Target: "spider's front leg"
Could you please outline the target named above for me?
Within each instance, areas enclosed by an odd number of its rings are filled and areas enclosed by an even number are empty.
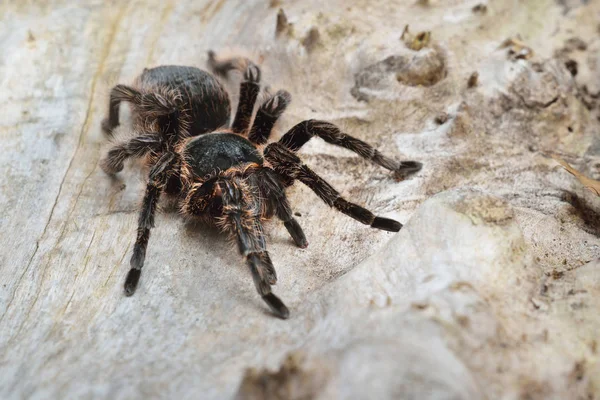
[[[127,276],[124,287],[126,296],[130,296],[135,293],[144,263],[147,247],[150,235],[150,230],[154,227],[155,215],[160,196],[170,176],[177,168],[179,164],[179,158],[177,154],[170,152],[165,152],[152,168],[149,174],[149,181],[147,185],[141,209],[139,214],[138,223],[137,235],[130,263],[131,268]]]
[[[284,186],[276,172],[269,168],[263,167],[248,176],[249,183],[259,189],[263,203],[268,204],[278,218],[283,221],[285,227],[297,246],[301,248],[307,248],[308,242],[302,229],[298,222],[293,216],[292,209],[286,196]]]
[[[278,142],[293,152],[297,152],[302,146],[315,136],[319,137],[328,143],[342,147],[352,151],[364,158],[376,164],[394,172],[398,178],[404,178],[422,169],[422,163],[415,161],[406,161],[398,162],[386,156],[367,143],[359,139],[353,137],[343,132],[335,125],[326,121],[312,120],[307,120],[297,124],[288,131]]]
[[[267,143],[274,125],[279,117],[281,116],[291,101],[291,97],[290,93],[284,90],[279,90],[272,96],[265,101],[258,109],[249,134],[249,140],[254,143],[260,145]]]
[[[256,201],[249,188],[240,180],[219,179],[218,184],[222,195],[223,209],[223,227],[236,237],[240,253],[244,256],[251,271],[256,288],[261,297],[278,317],[285,319],[289,317],[289,310],[281,300],[271,292],[271,285],[276,283],[276,273],[266,248],[266,244],[260,218],[260,206]]]
[[[287,178],[301,181],[317,194],[325,203],[343,213],[358,221],[371,227],[388,231],[397,232],[402,228],[402,224],[394,220],[374,215],[372,212],[356,204],[349,202],[341,196],[339,192],[302,162],[300,158],[290,150],[280,143],[271,143],[265,148],[264,153],[265,159],[269,161],[276,172]]]
[[[183,212],[200,216],[207,212],[217,196],[221,196],[222,206],[222,215],[218,224],[233,237],[237,243],[239,252],[244,257],[252,275],[256,289],[275,315],[284,319],[288,318],[289,310],[281,300],[272,292],[271,287],[277,280],[276,272],[266,248],[266,243],[261,221],[261,207],[255,194],[243,179],[222,177],[221,176],[192,187],[183,203]]]

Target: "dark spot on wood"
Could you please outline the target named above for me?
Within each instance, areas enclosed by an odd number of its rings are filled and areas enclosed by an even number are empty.
[[[487,5],[486,5],[482,3],[475,5],[472,9],[473,13],[483,15],[487,13]]]
[[[578,73],[578,63],[574,60],[571,59],[565,62],[565,67],[568,69],[572,76],[576,76]]]
[[[600,237],[600,214],[584,199],[580,198],[577,194],[568,191],[564,191],[561,196],[561,200],[567,202],[573,207],[572,212],[575,216],[583,222],[582,229],[591,234],[595,235],[596,237]]]
[[[564,275],[564,271],[559,271],[555,269],[554,269],[551,274],[552,278],[555,280],[557,280],[563,277]]]
[[[578,50],[580,51],[584,51],[587,49],[587,45],[585,41],[584,42],[581,38],[575,37],[571,38],[569,38],[565,43],[565,50],[570,51]]]
[[[435,117],[435,122],[440,125],[441,125],[448,121],[449,117],[449,116],[446,112],[442,112]]]
[[[320,39],[320,34],[317,28],[316,27],[312,27],[304,38],[301,42],[302,45],[306,48],[307,52],[311,52],[316,48],[319,43]]]
[[[292,27],[292,24],[289,23],[286,15],[283,9],[280,8],[277,15],[276,22],[275,37],[278,38],[284,35],[290,36]]]
[[[468,79],[467,86],[468,88],[472,88],[477,86],[478,85],[478,81],[479,75],[477,71],[476,71],[472,73]]]

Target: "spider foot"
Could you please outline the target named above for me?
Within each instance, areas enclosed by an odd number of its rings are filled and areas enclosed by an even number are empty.
[[[398,180],[402,180],[415,173],[421,170],[423,166],[422,162],[414,161],[403,161],[399,163],[397,168],[394,172],[394,177]]]
[[[139,269],[131,268],[129,272],[126,279],[124,286],[125,295],[129,297],[130,296],[131,296],[135,293],[141,274],[141,269]]]
[[[114,175],[123,170],[124,165],[122,161],[112,159],[112,158],[108,157],[103,159],[100,163],[101,169],[108,175]]]
[[[208,61],[209,65],[213,65],[216,64],[216,55],[215,51],[211,50],[209,50],[207,51]]]
[[[264,104],[261,108],[269,115],[276,118],[280,116],[285,110],[291,101],[291,94],[284,90],[279,90],[268,100]]]
[[[370,226],[374,228],[392,232],[398,232],[402,228],[402,224],[394,220],[386,218],[380,217],[376,217],[373,221]]]
[[[253,83],[257,84],[260,82],[261,74],[260,68],[255,64],[251,62],[250,61],[244,73],[244,80]]]
[[[289,310],[281,300],[277,296],[272,293],[267,294],[262,296],[262,298],[267,304],[276,316],[282,319],[287,319],[289,316]]]
[[[102,131],[107,135],[112,137],[113,131],[116,127],[117,126],[112,126],[109,119],[107,118],[106,118],[102,120],[101,125]]]
[[[290,221],[284,222],[284,225],[297,246],[301,248],[305,248],[308,246],[308,242],[304,233],[302,229],[296,220],[293,217]]]

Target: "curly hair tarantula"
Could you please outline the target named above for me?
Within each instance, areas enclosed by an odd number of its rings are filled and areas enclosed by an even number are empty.
[[[342,132],[334,125],[325,121],[308,120],[295,125],[277,142],[267,144],[272,128],[291,100],[290,94],[283,90],[278,91],[259,106],[252,124],[253,109],[260,90],[260,68],[250,61],[240,57],[219,61],[209,51],[209,66],[216,75],[226,76],[229,70],[243,71],[237,110],[231,126],[227,128],[231,111],[229,96],[214,75],[194,67],[164,66],[144,70],[132,86],[118,85],[111,90],[108,117],[102,123],[103,130],[110,136],[119,122],[119,105],[123,100],[131,104],[135,137],[111,148],[102,163],[103,170],[110,175],[121,171],[127,158],[144,158],[150,168],[148,180],[139,216],[137,235],[124,288],[128,297],[135,292],[144,262],[150,231],[153,226],[159,198],[162,193],[176,197],[183,215],[198,217],[227,231],[235,240],[250,269],[257,290],[275,315],[284,319],[289,316],[289,309],[270,289],[278,279],[267,249],[262,222],[274,215],[281,219],[296,245],[304,249],[309,243],[293,215],[284,190],[297,180],[305,184],[330,206],[366,225],[379,229],[396,232],[403,226],[397,221],[376,216],[368,210],[345,199],[328,183],[304,164],[295,153],[314,136],[350,150],[380,166],[405,176],[421,169],[421,163],[413,161],[395,162],[364,142]]]

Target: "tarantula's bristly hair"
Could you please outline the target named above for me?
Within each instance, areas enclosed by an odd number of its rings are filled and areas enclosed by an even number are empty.
[[[189,117],[189,110],[182,109],[182,97],[179,91],[165,87],[159,86],[152,89],[152,91],[141,91],[126,85],[116,85],[111,92],[111,114],[108,120],[103,121],[103,129],[110,132],[118,122],[118,105],[122,101],[126,101],[132,104],[140,115],[140,120],[143,124],[143,129],[150,131],[157,131],[162,128],[161,124],[156,122],[159,118],[171,116],[177,113],[178,120],[179,137],[187,137],[190,124]],[[112,121],[116,118],[116,122]]]
[[[187,188],[185,197],[181,202],[180,211],[183,215],[198,216],[202,216],[206,211],[209,205],[209,203],[214,194],[215,188],[216,177],[203,182],[199,182],[192,184]]]
[[[141,112],[145,113],[150,116],[161,116],[171,113],[179,108],[181,101],[181,94],[176,90],[163,87],[157,87],[155,91],[149,92],[143,92],[126,85],[117,85],[112,90],[111,95],[115,101],[126,101],[132,104]]]
[[[238,71],[243,73],[247,69],[249,65],[254,64],[248,58],[242,57],[235,57],[223,60],[217,60],[216,53],[212,50],[207,51],[208,59],[208,65],[212,72],[217,75],[226,78],[229,71],[234,70]]]
[[[417,172],[422,168],[422,163],[415,161],[410,161],[398,162],[384,155],[367,143],[344,133],[335,125],[326,121],[312,120],[306,120],[292,127],[278,142],[294,152],[298,151],[301,147],[313,137],[316,136],[331,144],[346,148],[366,159],[398,174],[404,176]]]
[[[157,153],[161,150],[162,142],[159,136],[154,134],[141,134],[125,142],[116,145],[110,149],[106,157],[101,162],[101,168],[108,174],[114,174],[120,172],[123,168],[125,160],[129,158],[140,158],[150,153]]]
[[[244,73],[244,79],[241,83],[240,88],[240,97],[237,110],[231,128],[234,133],[242,134],[246,134],[250,126],[254,106],[260,90],[260,86],[259,85],[261,73],[259,67],[252,63],[250,63]]]
[[[218,224],[236,240],[239,252],[246,258],[246,262],[251,272],[257,291],[277,316],[284,319],[289,317],[289,311],[280,299],[271,292],[271,285],[276,283],[277,277],[271,260],[266,248],[266,243],[262,227],[260,211],[256,194],[251,192],[251,188],[242,179],[236,178],[232,179],[221,177],[214,183],[219,187],[223,204],[222,217]]]
[[[125,294],[129,296],[133,295],[136,289],[144,262],[151,229],[154,227],[155,214],[157,209],[159,198],[170,176],[177,167],[180,161],[177,154],[170,152],[166,152],[156,161],[149,174],[149,179],[138,219],[138,224],[137,235],[130,263],[131,269],[128,274],[124,286]]]
[[[273,170],[263,167],[252,174],[248,175],[248,182],[252,185],[258,188],[262,200],[261,204],[262,206],[261,215],[270,216],[274,213],[283,223],[296,245],[301,248],[305,248],[309,245],[305,235],[297,220],[294,217],[288,200],[285,194],[284,184]]]
[[[283,113],[291,101],[291,94],[284,90],[280,90],[265,101],[258,109],[251,129],[249,135],[249,140],[254,143],[261,145],[267,143],[268,140],[274,125],[277,120]]]
[[[317,174],[304,164],[298,156],[280,143],[271,143],[265,148],[264,153],[265,159],[270,162],[276,172],[280,174],[300,181],[306,185],[318,195],[325,203],[341,212],[362,223],[378,229],[396,232],[402,228],[402,224],[396,221],[389,219],[375,216],[372,212],[356,204],[349,202],[342,197],[338,191]]]

